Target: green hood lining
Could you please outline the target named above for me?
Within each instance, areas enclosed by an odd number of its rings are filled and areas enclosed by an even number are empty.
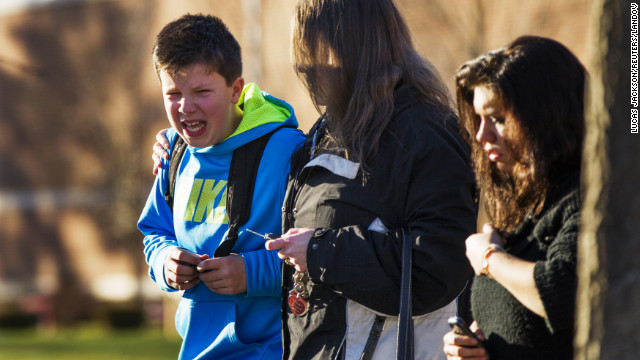
[[[242,120],[233,134],[229,138],[267,123],[280,122],[284,122],[292,116],[290,109],[268,101],[255,83],[249,83],[244,87],[239,99],[236,109],[242,116]]]

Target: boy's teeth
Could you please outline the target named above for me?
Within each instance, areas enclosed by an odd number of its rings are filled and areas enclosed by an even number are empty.
[[[195,122],[191,123],[187,123],[186,126],[190,132],[191,131],[194,132],[200,130],[204,125],[204,123],[202,122]]]

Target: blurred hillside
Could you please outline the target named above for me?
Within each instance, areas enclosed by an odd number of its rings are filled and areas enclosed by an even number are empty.
[[[292,69],[289,53],[290,22],[295,0],[264,0],[220,1],[203,0],[175,1],[166,0],[18,1],[3,0],[0,9],[0,193],[0,305],[0,313],[19,310],[39,315],[45,323],[69,324],[95,315],[97,304],[126,302],[151,303],[160,300],[160,291],[147,279],[141,239],[136,223],[152,182],[150,151],[156,131],[167,126],[159,86],[151,62],[151,49],[155,35],[166,23],[185,13],[212,13],[222,18],[242,44],[246,81],[256,81],[262,88],[292,104],[305,131],[318,116]],[[397,0],[410,25],[418,50],[435,64],[451,88],[454,74],[461,64],[487,50],[501,46],[521,34],[534,34],[552,37],[566,44],[589,67],[586,47],[588,0],[535,1],[479,0]]]

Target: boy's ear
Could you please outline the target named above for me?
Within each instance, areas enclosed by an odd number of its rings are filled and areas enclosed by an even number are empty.
[[[231,87],[232,87],[232,102],[236,105],[238,101],[244,87],[244,81],[243,77],[238,77],[233,83]]]

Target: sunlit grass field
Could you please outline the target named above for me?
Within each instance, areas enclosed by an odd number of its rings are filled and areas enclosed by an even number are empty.
[[[6,330],[0,329],[0,360],[38,360],[42,359],[53,360],[126,360],[130,359],[149,360],[177,359],[181,341],[177,335],[169,337],[163,335],[159,329],[131,330],[123,330],[117,331],[93,326],[70,329],[63,329],[52,332],[44,332],[32,330]]]

